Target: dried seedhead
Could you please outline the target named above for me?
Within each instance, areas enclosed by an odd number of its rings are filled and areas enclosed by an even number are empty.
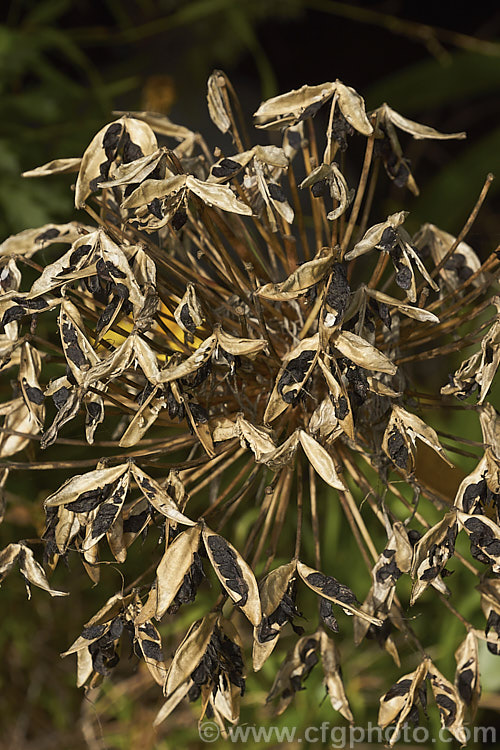
[[[89,223],[51,224],[7,238],[0,246],[0,363],[5,382],[0,443],[2,489],[20,469],[53,471],[54,488],[45,501],[45,566],[52,571],[61,557],[79,555],[92,582],[99,582],[100,560],[110,554],[126,573],[124,589],[106,602],[65,654],[78,654],[78,685],[95,686],[118,664],[121,639],[127,636],[167,698],[155,722],[161,724],[183,699],[201,702],[201,716],[212,716],[222,729],[238,720],[248,651],[253,650],[253,668],[259,671],[284,636],[293,641],[268,696],[284,711],[319,660],[333,709],[353,721],[342,679],[335,633],[349,630],[343,613],[353,616],[355,644],[372,637],[400,666],[398,648],[414,645],[420,662],[380,698],[380,726],[418,719],[429,683],[444,726],[462,743],[466,711],[475,712],[480,692],[476,638],[486,639],[491,652],[500,653],[500,417],[486,400],[500,360],[500,298],[495,296],[499,259],[495,252],[482,262],[464,239],[492,180],[488,177],[474,212],[458,238],[428,223],[412,236],[406,228],[407,211],[371,216],[378,161],[396,185],[418,192],[395,129],[419,139],[463,138],[464,133],[443,134],[405,118],[385,104],[367,114],[362,96],[339,80],[292,91],[262,103],[254,117],[260,144],[251,146],[237,126],[241,111],[230,81],[218,70],[208,80],[208,105],[212,121],[226,135],[226,147],[212,155],[201,135],[149,112],[123,113],[95,135],[81,158],[58,159],[24,174],[27,178],[75,172],[75,206],[87,211]],[[453,597],[443,580],[453,556],[479,577],[486,633],[469,626],[457,653],[455,686],[433,666],[406,611],[423,595]],[[453,468],[433,421],[433,411],[464,400],[482,422],[484,455],[453,497],[437,491],[422,459],[423,444]],[[369,568],[371,587],[363,603],[323,565],[319,525],[333,503],[340,503]],[[216,587],[211,607],[164,656],[162,622],[189,607],[208,578]],[[1,577],[17,566],[25,580],[57,596],[27,542],[10,543],[0,554]],[[454,359],[448,384],[416,383],[412,365],[446,355]],[[129,547],[148,533],[160,535],[161,550],[138,571],[126,568]],[[365,154],[357,186],[346,179],[344,166],[353,139],[365,142]],[[403,483],[436,506],[441,518],[430,523],[397,487]],[[236,545],[236,511],[248,504],[258,510],[240,550]],[[455,556],[456,537],[463,531],[469,536],[473,562]],[[317,595],[318,617],[300,612],[308,588]],[[312,118],[321,107],[329,108],[327,133],[317,133]],[[82,446],[82,459],[64,458],[68,433]],[[412,579],[410,602],[400,601],[395,589],[403,576]],[[304,536],[311,535],[316,559],[302,562]],[[460,365],[453,355],[474,344],[479,346]],[[29,447],[29,465],[17,455]],[[281,531],[293,522],[292,538]],[[62,486],[56,470],[67,472]]]

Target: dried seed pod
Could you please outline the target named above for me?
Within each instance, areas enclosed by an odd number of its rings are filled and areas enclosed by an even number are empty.
[[[345,254],[344,260],[350,261],[362,255],[379,246],[381,250],[389,251],[394,247],[397,240],[396,229],[401,226],[409,212],[406,211],[400,211],[389,216],[386,221],[373,226],[365,232],[360,241],[358,241],[352,250]]]
[[[171,520],[189,526],[194,526],[195,522],[190,519],[178,510],[178,498],[173,499],[170,493],[166,490],[156,481],[150,477],[141,469],[136,464],[132,463],[130,467],[133,476],[139,488],[144,496],[154,509]]]
[[[383,730],[395,721],[395,727],[388,744],[392,747],[397,740],[401,728],[407,719],[418,719],[418,703],[420,702],[425,709],[426,695],[423,684],[430,665],[429,659],[424,659],[415,671],[400,678],[380,700],[380,706],[378,718],[378,724]]]
[[[459,695],[457,690],[436,668],[433,663],[429,661],[428,671],[428,675],[435,701],[439,710],[441,721],[441,726],[446,727],[451,734],[460,742],[462,747],[466,745],[468,740],[468,734],[464,727],[464,704]]]
[[[469,631],[463,642],[459,646],[455,653],[456,666],[455,679],[454,681],[456,690],[462,702],[470,709],[471,717],[475,716],[481,692],[480,681],[477,638],[473,632]]]
[[[17,561],[21,575],[24,577],[28,599],[31,598],[30,584],[34,585],[48,592],[51,597],[60,596],[66,596],[70,593],[51,588],[44,571],[41,565],[35,560],[33,552],[25,543],[11,543],[0,552],[0,583],[10,571]]]
[[[305,292],[323,279],[327,274],[333,262],[333,254],[331,248],[324,248],[319,251],[313,260],[304,263],[297,268],[285,281],[275,284],[267,284],[257,289],[256,294],[267,299],[282,301],[294,299]]]
[[[156,570],[155,618],[160,620],[171,605],[189,572],[194,560],[194,556],[198,548],[201,530],[200,526],[196,525],[188,528],[180,533],[168,546]]]
[[[345,486],[342,480],[337,473],[333,459],[323,446],[322,446],[310,435],[303,430],[299,430],[299,441],[311,465],[327,484],[339,490],[346,490]]]
[[[255,627],[259,625],[262,617],[259,593],[254,574],[249,566],[234,547],[222,537],[216,534],[204,524],[202,533],[204,545],[211,563],[222,585],[234,602],[240,608]]]
[[[335,579],[311,568],[299,561],[297,564],[297,572],[306,585],[320,596],[331,601],[341,607],[345,613],[351,615],[355,614],[363,618],[376,625],[381,625],[382,621],[365,613],[354,605],[359,603],[352,591],[346,586]]]
[[[262,103],[254,115],[255,126],[259,128],[279,129],[295,125],[302,120],[315,114],[318,109],[332,97],[336,89],[336,84],[331,82],[313,86],[304,85],[299,89],[272,98]]]
[[[324,673],[324,682],[332,707],[351,723],[353,723],[354,719],[346,696],[341,673],[339,650],[332,639],[327,636],[325,632],[320,632],[319,637],[320,655]]]
[[[279,696],[280,700],[274,711],[275,715],[281,715],[293,699],[295,693],[302,688],[302,684],[318,661],[317,652],[320,646],[320,634],[316,633],[312,635],[305,635],[298,639],[293,649],[289,651],[276,676],[270,691],[267,696],[266,704]]]
[[[225,87],[225,75],[220,71],[216,70],[209,77],[207,83],[207,99],[210,118],[223,134],[227,132],[231,129],[231,120],[226,108],[226,104],[221,92]]]
[[[461,528],[464,528],[470,538],[471,550],[471,554],[475,559],[484,564],[490,565],[494,573],[500,573],[500,528],[496,523],[486,516],[477,513],[470,515],[461,511],[457,511],[457,518]]]
[[[252,652],[254,670],[259,671],[276,646],[281,630],[287,622],[292,622],[293,617],[298,613],[295,606],[295,588],[296,560],[281,566],[270,572],[259,585],[259,592],[262,608],[262,620],[254,630],[253,653]]]
[[[99,183],[109,178],[111,168],[116,158],[121,154],[121,160],[126,163],[143,156],[154,152],[157,148],[157,143],[153,132],[147,123],[125,116],[101,129],[92,140],[83,155],[75,190],[75,208],[83,208],[89,195],[96,190]]]
[[[204,320],[203,314],[201,308],[197,299],[195,289],[193,284],[188,284],[186,288],[186,292],[174,312],[174,317],[180,328],[191,334],[193,334],[197,327],[201,325]]]
[[[188,680],[203,658],[211,639],[219,617],[219,613],[211,612],[202,619],[195,622],[189,629],[175,653],[167,674],[164,687],[164,693],[168,698],[184,683]]]
[[[427,531],[415,545],[410,573],[414,580],[410,600],[412,606],[430,584],[434,585],[439,590],[446,593],[447,589],[439,577],[443,572],[447,562],[454,553],[455,542],[458,531],[457,515],[454,511],[450,511],[436,524]]]
[[[265,411],[263,421],[268,424],[275,419],[286,409],[288,405],[295,402],[311,373],[316,362],[319,345],[319,333],[304,339],[290,351],[284,357]]]
[[[166,674],[166,668],[162,650],[161,635],[149,620],[138,624],[134,622],[134,627],[135,633],[134,638],[135,652],[144,659],[150,673],[157,684],[164,685]]]

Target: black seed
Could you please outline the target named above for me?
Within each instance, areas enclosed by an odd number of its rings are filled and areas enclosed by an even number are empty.
[[[286,196],[281,186],[275,183],[268,183],[268,188],[271,198],[279,202],[286,202]]]
[[[78,345],[72,344],[67,348],[66,353],[66,357],[78,367],[80,368],[82,365],[86,364],[86,359],[84,354]]]
[[[196,325],[193,320],[190,313],[189,309],[189,305],[187,303],[182,306],[180,313],[180,318],[182,323],[187,330],[192,334],[196,329]]]
[[[394,427],[389,436],[388,443],[388,449],[390,457],[397,466],[402,469],[406,469],[409,458],[409,454],[402,434]]]
[[[340,263],[335,263],[332,268],[332,275],[331,280],[325,297],[327,305],[337,312],[335,323],[338,324],[341,320],[346,310],[350,295],[350,287],[347,278],[347,274],[345,266]]]
[[[59,229],[53,228],[47,230],[43,233],[39,235],[35,238],[35,242],[38,243],[48,240],[54,239],[60,235]]]
[[[437,694],[435,699],[438,707],[443,708],[442,714],[445,726],[450,726],[454,721],[456,716],[456,712],[457,708],[455,702],[446,695],[442,693]]]
[[[216,165],[211,170],[213,175],[218,178],[229,177],[242,168],[240,164],[237,162],[228,158],[224,158]]]
[[[122,130],[122,125],[119,123],[112,123],[106,131],[103,137],[102,144],[108,159],[112,159],[114,156],[114,151],[116,150]]]
[[[483,522],[478,518],[474,517],[467,520],[464,524],[466,528],[470,533],[471,537],[478,541],[480,540],[485,541],[490,539],[493,537],[493,533],[489,526]]]
[[[53,401],[55,405],[58,410],[65,404],[70,393],[69,389],[64,386],[55,392],[52,396]]]
[[[337,403],[334,406],[336,418],[341,421],[345,419],[349,413],[349,405],[347,400],[344,396],[340,396]]]
[[[435,578],[439,575],[440,570],[438,566],[432,566],[425,570],[420,576],[420,580],[425,581],[433,580]]]
[[[126,273],[122,271],[110,261],[105,261],[105,266],[108,273],[114,278],[118,278],[123,279],[127,277]]]
[[[401,572],[397,566],[395,559],[392,559],[390,563],[382,566],[378,569],[376,575],[377,581],[383,583],[390,577],[395,581],[401,576]]]
[[[106,503],[101,506],[95,519],[92,530],[92,538],[94,538],[108,530],[111,526],[119,511],[119,507],[113,503]]]
[[[74,327],[68,323],[64,322],[61,329],[62,337],[65,344],[72,345],[70,344],[78,345],[78,339]]]
[[[66,505],[66,508],[71,511],[79,513],[88,512],[95,509],[102,501],[102,492],[101,488],[96,488],[85,492],[78,496],[76,500]]]
[[[172,227],[177,231],[181,229],[185,224],[187,220],[187,211],[182,207],[176,211],[171,221]]]
[[[37,387],[25,386],[26,395],[29,401],[38,405],[42,404],[44,400],[44,395],[41,389]]]
[[[344,151],[348,148],[347,136],[353,136],[354,130],[337,107],[332,123],[332,136],[339,145],[340,151]]]
[[[163,654],[161,649],[158,643],[154,641],[150,640],[143,640],[140,645],[143,652],[146,657],[158,662],[163,662]]]
[[[300,116],[298,122],[302,121],[309,118],[313,117],[316,113],[323,105],[323,101],[319,101],[312,104],[305,108],[305,109]]]
[[[86,404],[86,408],[88,413],[92,420],[97,421],[100,417],[102,412],[102,408],[99,402],[93,401]]]
[[[122,299],[128,299],[130,292],[128,288],[125,284],[121,283],[117,283],[113,285],[113,292],[117,298]]]
[[[204,424],[208,422],[208,414],[206,410],[200,405],[196,403],[192,402],[188,402],[189,408],[194,421],[197,424]]]
[[[216,562],[223,562],[229,558],[236,560],[236,554],[228,545],[226,541],[221,537],[213,535],[208,538],[207,542]]]
[[[147,205],[149,212],[157,218],[161,220],[163,217],[161,203],[159,199],[160,198],[156,198]]]
[[[393,685],[383,698],[384,702],[388,701],[395,697],[405,696],[408,692],[412,682],[410,679],[405,679],[400,681]]]
[[[76,266],[79,261],[86,255],[91,251],[92,247],[91,245],[83,244],[78,247],[71,255],[69,260],[70,264]]]
[[[19,321],[25,314],[25,308],[18,305],[14,305],[6,310],[3,316],[2,321],[2,326],[5,326],[10,323],[15,321]]]
[[[149,510],[145,510],[138,514],[131,515],[123,521],[123,529],[124,533],[138,533],[143,527],[147,520],[149,516]]]
[[[315,198],[323,197],[329,195],[330,191],[329,181],[325,178],[313,184],[311,188],[312,193]]]
[[[333,609],[332,604],[328,599],[320,598],[320,607],[319,612],[321,619],[332,631],[337,632],[339,630],[337,621],[333,614]]]
[[[380,240],[376,246],[376,248],[382,251],[390,251],[394,248],[396,244],[398,239],[398,235],[393,227],[387,227],[383,232]]]
[[[404,290],[410,289],[412,282],[412,274],[410,269],[406,266],[400,266],[396,273],[395,280],[397,285]]]
[[[473,694],[472,688],[472,684],[474,677],[474,672],[470,669],[465,669],[459,673],[458,678],[457,685],[460,696],[467,705],[471,705]]]
[[[14,301],[18,302],[20,305],[29,310],[42,310],[48,307],[48,303],[44,297],[40,296],[33,299],[25,299],[21,297],[13,297]]]
[[[123,138],[123,162],[126,164],[138,159],[144,156],[142,149],[136,144],[132,141],[127,131],[125,131]]]
[[[293,384],[299,384],[304,380],[313,360],[315,355],[315,351],[304,351],[297,357],[289,362],[278,383],[277,388],[278,392],[286,403],[292,403],[296,400],[297,389],[292,389],[283,394],[284,388]]]
[[[94,625],[83,629],[80,636],[88,640],[92,640],[101,636],[106,630],[106,625]]]

